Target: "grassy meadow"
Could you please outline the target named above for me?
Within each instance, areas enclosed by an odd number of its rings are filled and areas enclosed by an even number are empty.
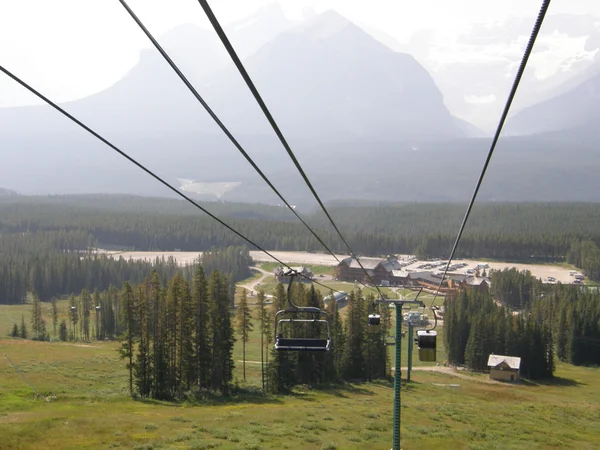
[[[209,398],[202,401],[178,403],[135,400],[127,396],[128,377],[124,362],[118,359],[116,342],[69,343],[41,342],[5,338],[15,322],[20,322],[22,313],[29,326],[30,305],[0,306],[0,448],[4,450],[52,448],[61,449],[316,449],[387,449],[391,447],[393,385],[387,381],[347,385],[319,391],[301,387],[291,396],[264,396],[260,394],[260,333],[255,329],[247,346],[246,381],[242,379],[242,349],[240,341],[235,345],[236,377],[240,389],[231,399]],[[526,382],[516,385],[490,383],[485,375],[462,372],[462,377],[434,370],[442,369],[434,363],[419,363],[415,346],[413,380],[402,387],[402,449],[595,449],[600,441],[600,369],[558,364],[555,382],[538,384]],[[442,332],[440,328],[437,360],[442,364],[446,358]],[[43,311],[51,336],[50,304],[43,303]],[[67,317],[68,302],[59,301],[60,318]],[[404,339],[402,351],[402,365],[407,366],[407,345],[410,340]],[[26,383],[4,355],[9,356],[26,378]],[[27,382],[31,383],[43,397],[37,398]]]
[[[294,396],[260,396],[247,386],[257,384],[257,370],[243,392],[230,400],[210,399],[198,404],[131,400],[127,395],[127,373],[116,352],[114,343],[86,344],[63,344],[4,339],[0,341],[0,352],[9,354],[27,378],[43,396],[57,396],[37,400],[30,389],[4,357],[0,362],[0,433],[3,449],[32,449],[45,448],[78,449],[84,448],[185,449],[389,449],[391,437],[392,386],[388,382],[357,384],[321,391],[298,389]],[[465,449],[596,448],[600,432],[600,395],[597,369],[558,365],[556,383],[511,385],[485,383],[484,376],[473,376],[472,380],[454,377],[449,374],[415,371],[412,382],[402,388],[402,449],[447,448]]]

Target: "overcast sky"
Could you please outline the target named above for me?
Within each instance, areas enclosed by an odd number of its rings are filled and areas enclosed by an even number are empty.
[[[116,81],[136,63],[140,49],[149,47],[149,43],[117,0],[0,0],[0,64],[22,77],[53,99],[63,101],[82,97],[106,88]],[[352,20],[364,23],[383,31],[405,43],[416,30],[426,29],[460,30],[467,23],[501,21],[510,16],[535,16],[542,0],[368,0],[280,0],[280,4],[288,18],[299,19],[310,10],[320,12],[332,8]],[[132,0],[128,3],[156,36],[180,24],[192,23],[209,28],[201,8],[196,0]],[[228,23],[245,17],[270,2],[263,0],[218,0],[211,3],[213,10],[222,23]],[[592,14],[600,17],[600,0],[553,0],[550,13]],[[12,81],[0,77],[0,106],[36,103],[35,99]]]

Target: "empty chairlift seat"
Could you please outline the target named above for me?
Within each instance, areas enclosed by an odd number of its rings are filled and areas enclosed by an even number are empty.
[[[281,351],[327,351],[330,349],[331,341],[327,339],[299,338],[289,338],[279,337],[276,341],[275,346],[276,350]]]

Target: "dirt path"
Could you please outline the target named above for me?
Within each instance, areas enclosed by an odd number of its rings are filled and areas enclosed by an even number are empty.
[[[479,382],[489,384],[499,384],[506,385],[498,381],[492,380],[488,378],[483,378],[473,377],[462,373],[450,367],[440,366],[420,366],[418,367],[413,367],[411,371],[426,371],[431,372],[442,373],[450,375],[459,378],[465,379],[471,381]],[[406,367],[401,367],[402,371],[406,371],[409,369]],[[392,367],[392,372],[394,369]]]
[[[413,367],[411,371],[416,371],[431,372],[447,374],[455,377],[475,382],[478,382],[487,384],[504,385],[502,386],[510,385],[510,383],[504,383],[486,378],[482,378],[474,377],[464,374],[450,367],[440,366],[420,366],[418,367]],[[245,364],[261,364],[261,362],[257,361],[247,360]],[[408,369],[407,367],[403,367],[400,369],[405,373]],[[237,363],[241,364],[244,362],[240,359]],[[395,370],[392,366],[392,372]]]
[[[249,269],[254,270],[259,272],[262,274],[260,278],[246,284],[241,284],[237,286],[241,287],[246,289],[250,294],[251,297],[254,292],[256,287],[256,286],[264,281],[268,276],[272,275],[272,273],[268,271],[266,271],[258,267],[252,267]]]

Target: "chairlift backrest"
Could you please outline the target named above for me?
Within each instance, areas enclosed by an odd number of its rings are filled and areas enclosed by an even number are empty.
[[[417,344],[419,351],[419,360],[427,362],[434,362],[436,359],[436,342],[437,332],[428,330],[418,330],[417,333]]]
[[[368,326],[379,326],[381,321],[381,316],[378,314],[370,314],[368,317]]]

